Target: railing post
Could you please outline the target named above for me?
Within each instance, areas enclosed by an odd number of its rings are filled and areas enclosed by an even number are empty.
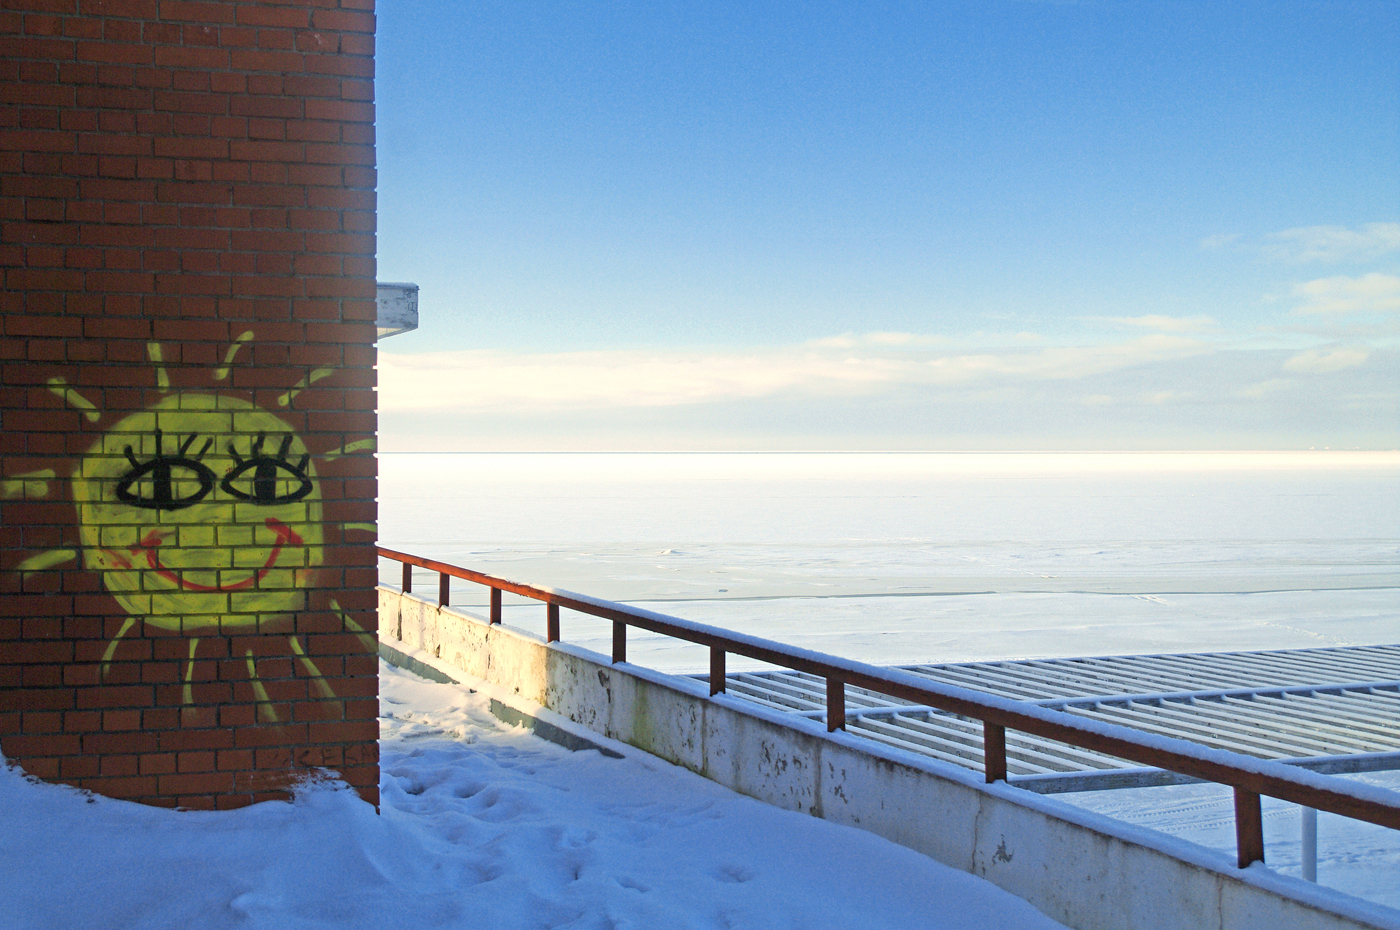
[[[845,702],[845,683],[839,679],[830,676],[826,678],[827,727],[828,733],[840,729],[844,730],[846,725]]]
[[[1234,787],[1235,819],[1239,867],[1244,868],[1255,862],[1263,862],[1265,857],[1262,821],[1261,800],[1258,794],[1239,787]]]
[[[556,603],[550,602],[547,605],[547,623],[546,636],[547,642],[557,642],[560,638],[559,608]]]
[[[985,780],[988,784],[998,781],[1006,781],[1008,776],[1006,748],[1006,732],[1003,726],[983,721],[984,739],[984,762]]]
[[[623,621],[614,620],[612,634],[612,660],[614,664],[626,661],[626,648],[627,626]]]
[[[411,593],[412,587],[412,565],[406,561],[401,564],[401,588],[403,593]]]
[[[725,676],[726,653],[721,647],[712,645],[710,649],[710,663],[709,690],[711,696],[725,692]]]
[[[502,611],[501,607],[502,603],[502,590],[493,586],[490,590],[490,606],[489,623],[493,625],[499,625],[502,621]]]
[[[444,572],[439,572],[438,597],[438,607],[449,606],[449,592],[450,576]]]
[[[1301,874],[1304,879],[1311,882],[1317,882],[1317,810],[1310,807],[1301,807],[1301,837]]]

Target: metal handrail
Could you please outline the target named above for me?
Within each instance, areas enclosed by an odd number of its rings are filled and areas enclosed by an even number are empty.
[[[1006,730],[1011,729],[1233,788],[1239,867],[1264,860],[1261,795],[1400,830],[1400,792],[1342,781],[1280,763],[1071,715],[1061,711],[931,681],[897,668],[884,668],[562,590],[519,583],[446,563],[378,546],[379,556],[402,563],[402,590],[412,592],[412,567],[438,572],[438,605],[449,606],[449,578],[457,578],[486,586],[491,590],[489,623],[500,624],[502,591],[545,602],[547,642],[560,640],[559,610],[563,608],[613,621],[612,662],[626,662],[626,629],[631,626],[710,647],[710,695],[725,691],[725,656],[730,653],[826,678],[828,732],[845,728],[845,685],[850,685],[979,720],[983,723],[985,782],[1007,781]]]

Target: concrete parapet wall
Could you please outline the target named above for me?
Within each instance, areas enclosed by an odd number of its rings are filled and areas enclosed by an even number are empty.
[[[422,650],[449,665],[605,736],[636,747],[761,801],[866,830],[986,879],[1077,930],[1313,930],[1367,927],[1400,930],[1400,913],[1255,866],[1239,871],[1228,855],[1184,844],[1005,784],[985,785],[977,774],[839,732],[830,734],[816,721],[783,715],[724,695],[710,696],[703,682],[661,674],[562,643],[548,644],[525,632],[491,625],[464,612],[380,587],[380,638],[396,647]]]

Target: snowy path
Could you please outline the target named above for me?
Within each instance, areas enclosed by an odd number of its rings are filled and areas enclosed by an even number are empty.
[[[895,928],[1053,928],[1061,926],[989,884],[871,835],[758,803],[639,752],[616,760],[591,751],[573,753],[494,720],[483,696],[382,666],[382,816],[332,784],[303,792],[295,804],[270,803],[228,813],[171,812],[84,795],[69,788],[32,784],[10,769],[0,771],[0,927],[31,928],[404,928]]]

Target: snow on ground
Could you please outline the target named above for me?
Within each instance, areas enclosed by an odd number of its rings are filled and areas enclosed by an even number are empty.
[[[382,811],[379,815],[338,782],[308,786],[292,804],[271,802],[232,812],[175,812],[86,795],[71,788],[33,783],[11,769],[0,769],[0,928],[128,928],[321,928],[383,930],[398,928],[813,928],[1051,929],[1062,926],[988,883],[864,832],[770,807],[634,750],[617,760],[593,751],[570,752],[491,717],[485,696],[457,686],[434,684],[381,665]]]

